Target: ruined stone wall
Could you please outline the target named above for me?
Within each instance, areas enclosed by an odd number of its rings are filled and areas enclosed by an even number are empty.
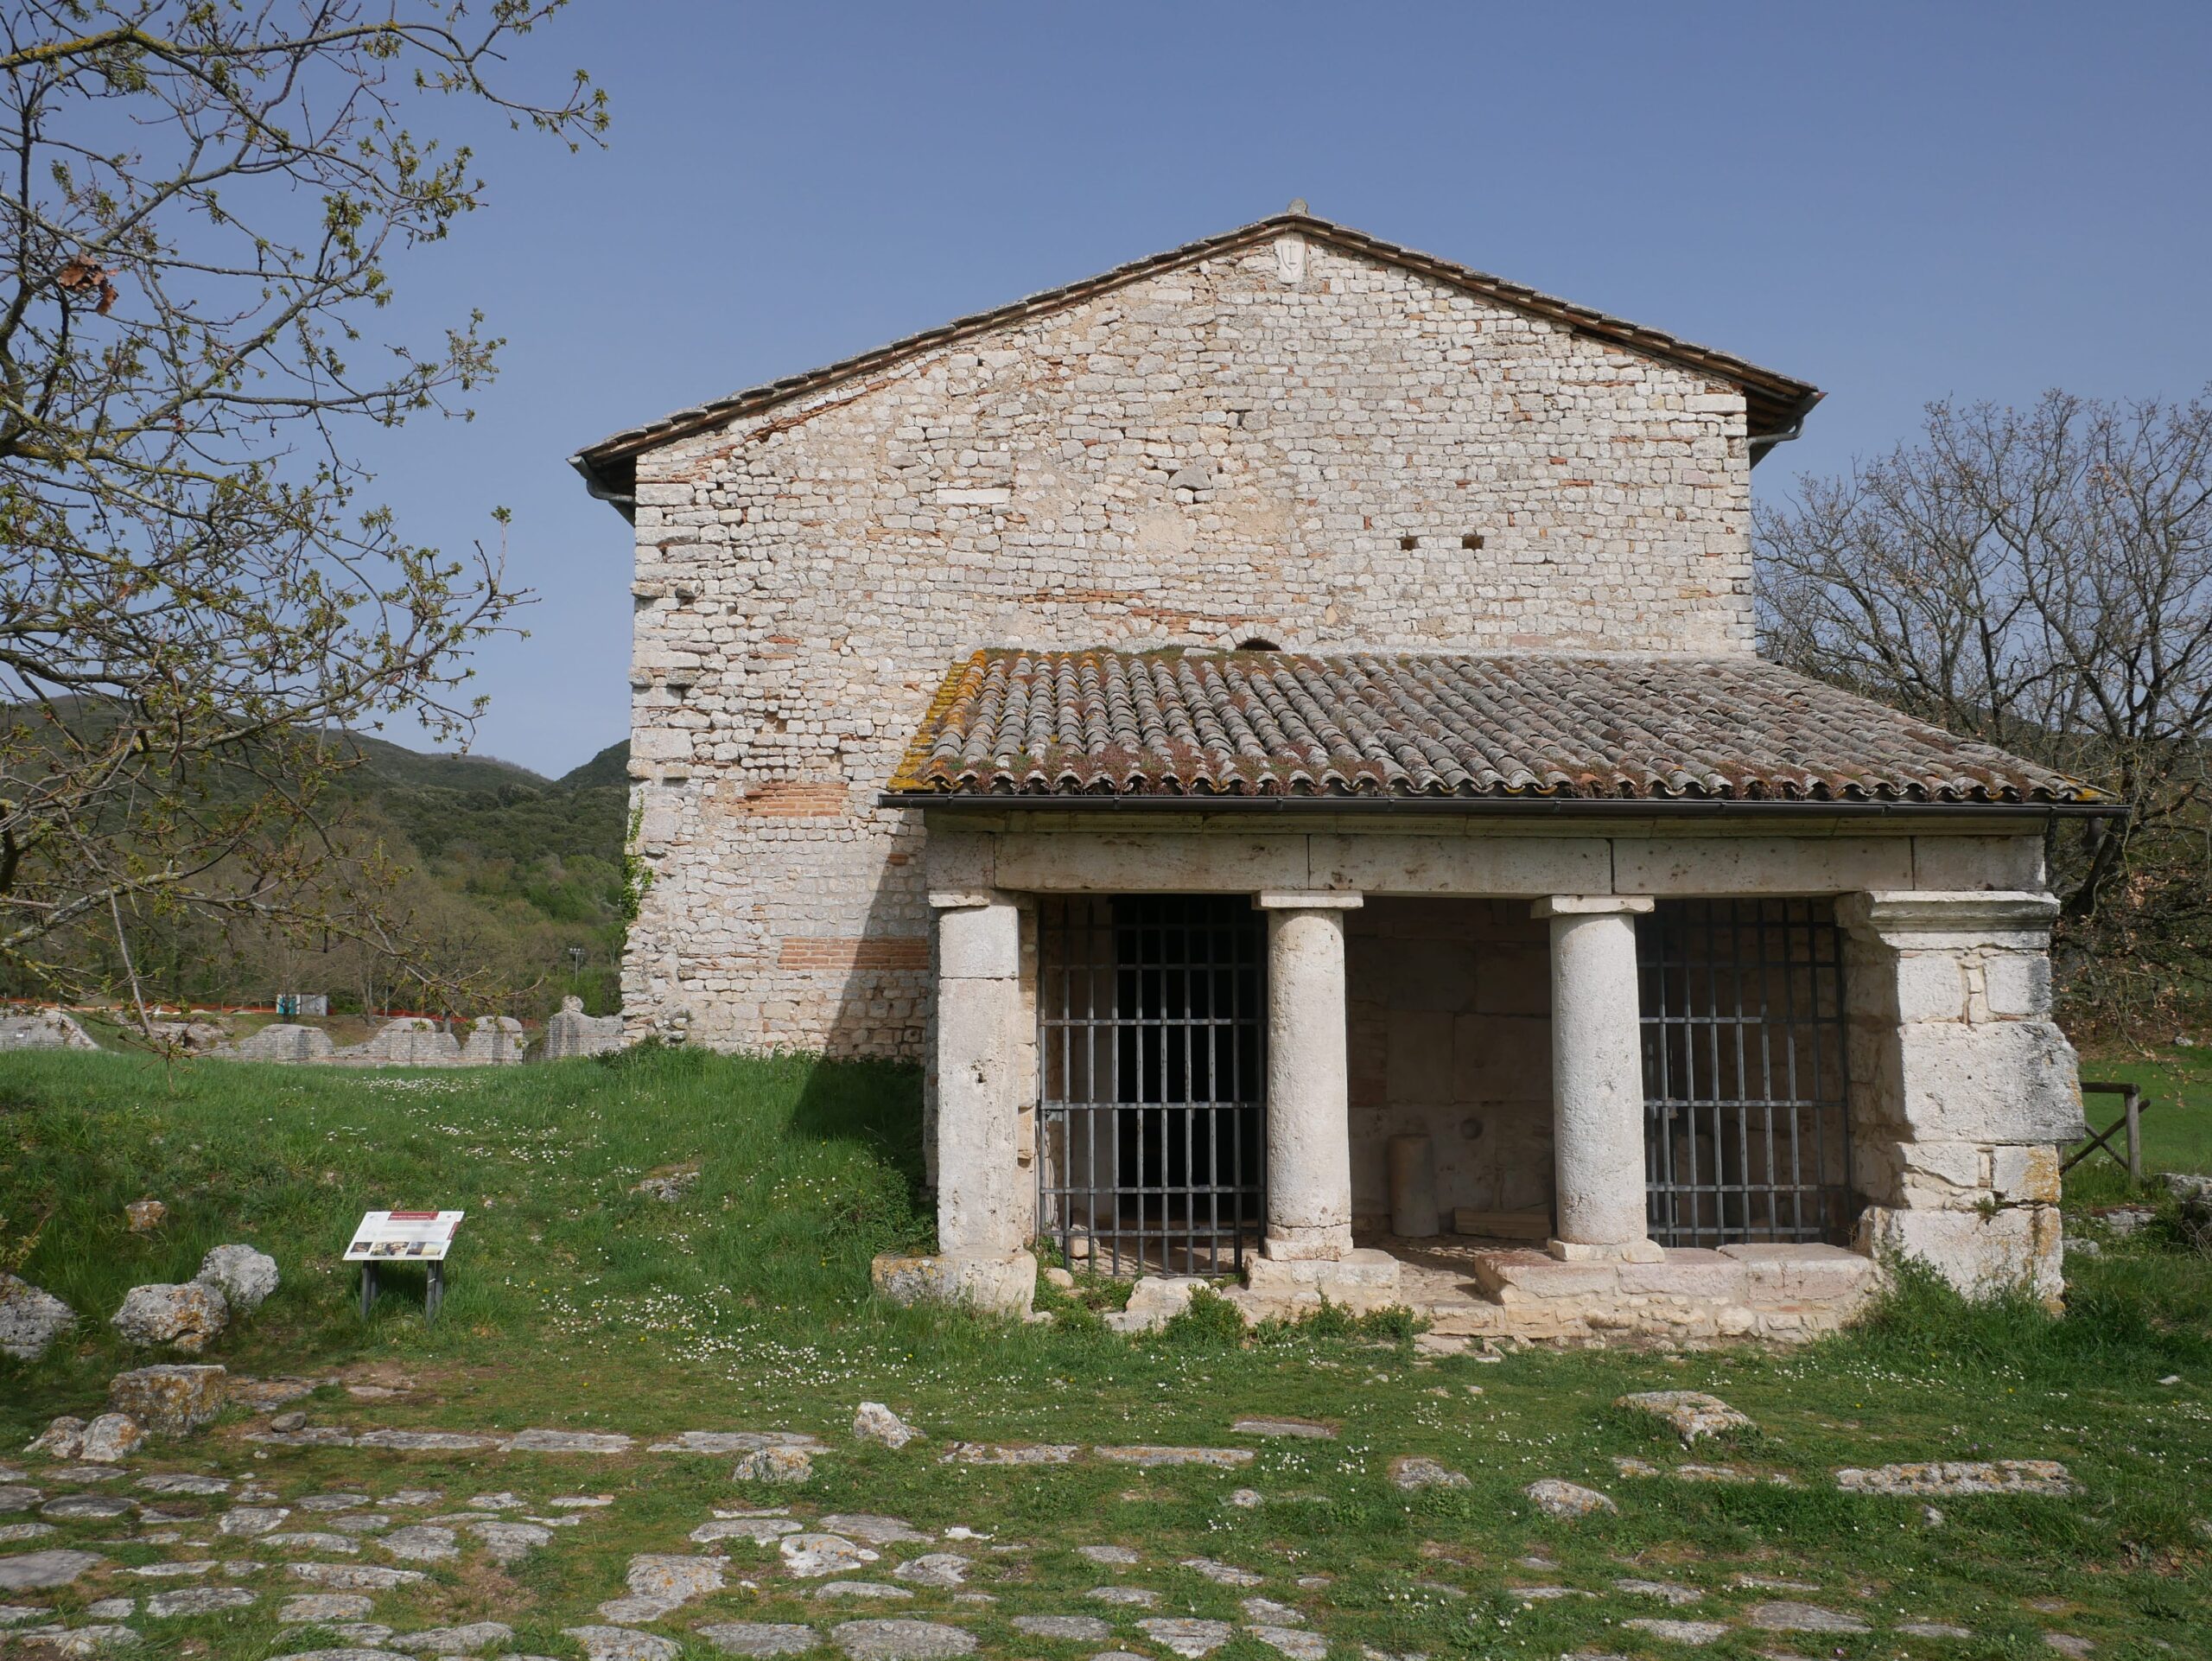
[[[1455,1207],[1485,1212],[1549,1211],[1554,1185],[1548,926],[1534,916],[1527,901],[1375,899],[1346,915],[1351,1117],[1355,1225],[1361,1237],[1389,1231],[1386,1144],[1392,1135],[1427,1135],[1433,1140],[1439,1209],[1448,1231]]]
[[[930,977],[918,822],[872,806],[950,659],[980,646],[1231,646],[1255,637],[1287,648],[1739,652],[1753,646],[1744,402],[1735,390],[1376,264],[1294,239],[1163,274],[639,458],[632,763],[652,884],[631,934],[623,999],[634,1033],[680,1030],[718,1047],[789,1045],[844,1053],[919,1054]]]

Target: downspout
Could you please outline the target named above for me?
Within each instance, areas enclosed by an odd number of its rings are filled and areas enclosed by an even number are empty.
[[[579,455],[569,458],[571,466],[581,474],[590,497],[609,503],[627,520],[634,521],[635,492],[625,493],[610,488],[586,458]]]
[[[1790,424],[1780,432],[1748,438],[1750,465],[1755,467],[1772,448],[1801,438],[1807,416],[1821,398],[1821,393],[1815,391],[1798,404]]]

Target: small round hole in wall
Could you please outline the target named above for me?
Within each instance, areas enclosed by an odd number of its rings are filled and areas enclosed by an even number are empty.
[[[1236,650],[1246,652],[1278,652],[1281,649],[1277,644],[1262,637],[1255,636],[1238,642]]]
[[[1479,1139],[1484,1132],[1484,1123],[1478,1117],[1470,1116],[1462,1120],[1459,1129],[1463,1138],[1469,1141]]]

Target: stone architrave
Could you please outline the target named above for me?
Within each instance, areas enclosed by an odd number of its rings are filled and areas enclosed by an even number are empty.
[[[2063,1292],[2063,1244],[2058,1206],[2061,1147],[2085,1135],[2075,1053],[2051,1018],[2049,939],[2058,902],[2040,892],[1873,892],[1845,895],[1838,910],[1849,935],[1847,978],[1853,1100],[1853,1180],[1872,1202],[1860,1219],[1860,1249],[1917,1257],[1964,1292],[2023,1283],[2048,1301]]]
[[[1535,913],[1550,922],[1556,1238],[1551,1255],[1570,1260],[1598,1259],[1657,1262],[1662,1254],[1648,1237],[1644,1161],[1644,1110],[1634,916],[1653,909],[1649,896],[1559,895],[1537,902]]]

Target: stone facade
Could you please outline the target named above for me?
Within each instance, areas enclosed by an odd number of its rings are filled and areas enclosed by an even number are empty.
[[[1745,398],[1732,385],[1490,302],[1398,266],[1289,236],[1147,278],[644,454],[637,461],[632,745],[642,851],[654,872],[625,963],[624,1007],[634,1035],[679,1028],[715,1047],[793,1045],[838,1053],[918,1056],[927,1014],[929,942],[914,816],[872,806],[950,659],[979,646],[1234,645],[1256,637],[1284,647],[1750,652],[1752,643]]]

